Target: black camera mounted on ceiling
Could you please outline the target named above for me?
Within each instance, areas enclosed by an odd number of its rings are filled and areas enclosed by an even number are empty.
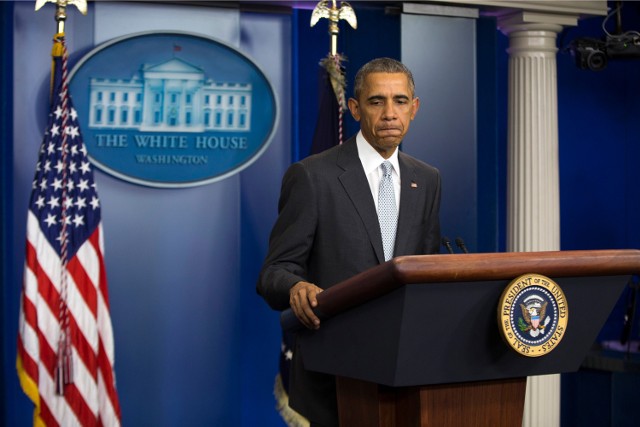
[[[616,7],[603,21],[602,28],[606,35],[603,39],[589,38],[588,37],[575,39],[569,44],[568,49],[574,57],[577,66],[582,69],[587,69],[593,71],[601,71],[606,67],[609,60],[614,59],[627,59],[640,58],[640,32],[636,31],[622,32],[621,15],[622,1],[618,1]],[[615,14],[617,21],[616,34],[611,34],[606,30],[605,25],[608,19]]]

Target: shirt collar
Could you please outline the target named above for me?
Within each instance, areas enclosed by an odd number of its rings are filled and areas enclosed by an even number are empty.
[[[377,169],[385,159],[367,142],[362,133],[362,131],[359,131],[356,137],[356,141],[359,157],[363,166],[366,175]],[[392,165],[398,176],[399,176],[398,148],[397,148],[388,160]]]

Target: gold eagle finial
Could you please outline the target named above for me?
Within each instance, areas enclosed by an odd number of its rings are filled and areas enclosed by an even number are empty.
[[[341,7],[337,9],[336,1],[332,0],[330,7],[329,4],[329,0],[321,0],[315,7],[312,13],[310,24],[311,27],[315,26],[320,19],[325,18],[329,19],[329,33],[331,36],[331,55],[337,55],[337,36],[339,32],[338,24],[340,20],[346,20],[353,29],[357,29],[357,20],[354,10],[348,2],[341,2]]]
[[[87,14],[87,0],[36,0],[35,11],[39,10],[48,2],[52,3],[56,5],[56,11],[55,18],[58,27],[57,30],[58,33],[64,33],[64,23],[67,17],[66,10],[67,6],[71,5],[76,6],[83,15]]]
[[[76,6],[83,15],[87,15],[87,4],[86,0],[36,0],[36,4],[35,9],[36,11],[43,7],[48,1],[55,4],[59,7],[65,8],[69,5]]]

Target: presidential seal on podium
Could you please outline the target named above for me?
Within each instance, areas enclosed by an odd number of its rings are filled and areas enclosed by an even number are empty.
[[[554,350],[560,343],[566,332],[568,317],[568,305],[562,289],[550,278],[537,274],[525,274],[511,281],[500,297],[497,312],[500,332],[503,338],[513,350],[524,356],[531,357],[543,356]]]

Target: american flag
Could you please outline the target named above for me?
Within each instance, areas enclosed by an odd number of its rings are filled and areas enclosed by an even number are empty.
[[[99,199],[96,191],[93,174],[81,136],[76,113],[68,93],[66,48],[64,44],[64,36],[61,32],[54,41],[51,110],[40,151],[27,215],[26,256],[20,311],[17,351],[17,368],[22,389],[35,404],[34,425],[60,426],[120,426],[121,414],[115,384],[113,335],[109,307],[106,275],[103,257],[103,237]]]

